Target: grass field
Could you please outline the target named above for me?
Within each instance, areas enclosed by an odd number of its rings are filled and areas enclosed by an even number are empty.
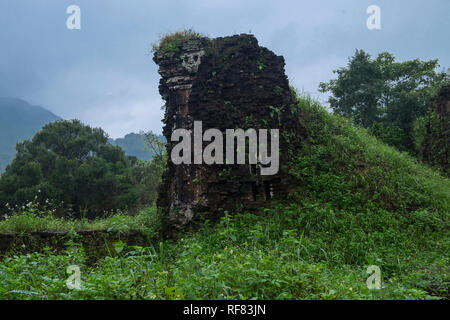
[[[18,256],[8,255],[0,263],[0,298],[5,299],[437,299],[448,298],[449,280],[449,209],[450,181],[411,157],[381,143],[362,129],[352,126],[347,120],[330,114],[316,102],[307,97],[301,97],[298,104],[300,115],[307,126],[308,138],[297,156],[290,165],[291,173],[299,179],[300,191],[282,203],[274,203],[257,213],[240,212],[227,215],[214,225],[206,221],[198,232],[181,234],[177,241],[160,239],[144,247],[128,247],[122,242],[115,243],[115,251],[91,265],[86,264],[86,255],[76,242],[69,242],[65,253],[53,253],[50,248],[44,252]],[[69,230],[92,229],[142,230],[158,235],[161,229],[161,220],[154,207],[143,210],[134,217],[118,214],[102,220],[65,221],[31,208],[25,208],[22,213],[0,222],[0,232],[27,232],[41,230]],[[81,290],[69,290],[66,285],[67,275],[66,268],[70,265],[79,265],[81,272]],[[382,289],[369,289],[366,283],[369,265],[376,265],[381,269]]]

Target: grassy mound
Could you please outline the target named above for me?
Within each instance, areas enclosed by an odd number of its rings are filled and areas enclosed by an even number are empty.
[[[381,143],[362,129],[356,128],[344,119],[330,114],[316,102],[307,97],[299,98],[298,111],[308,130],[309,135],[296,158],[290,163],[291,173],[299,179],[300,192],[284,203],[273,204],[258,214],[240,213],[224,217],[219,224],[213,226],[206,222],[201,230],[194,234],[186,234],[176,241],[164,241],[146,248],[134,247],[125,251],[119,242],[117,252],[101,260],[93,267],[86,266],[84,253],[74,244],[69,245],[65,255],[55,255],[50,252],[17,257],[7,257],[0,265],[0,297],[9,298],[56,299],[104,298],[123,299],[253,299],[411,299],[448,298],[449,276],[449,240],[448,236],[450,181],[412,158]],[[68,290],[65,284],[67,277],[65,267],[74,263],[81,267],[82,290]],[[369,276],[366,271],[371,264],[381,268],[382,289],[367,289],[366,281]]]

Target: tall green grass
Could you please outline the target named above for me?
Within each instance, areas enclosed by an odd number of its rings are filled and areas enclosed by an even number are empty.
[[[167,240],[152,244],[147,248],[135,247],[122,251],[123,244],[116,244],[119,249],[93,266],[87,266],[84,261],[85,256],[80,248],[70,244],[65,255],[55,255],[51,252],[6,258],[0,265],[0,297],[32,299],[243,299],[425,299],[448,298],[449,278],[449,180],[409,156],[383,144],[362,129],[354,127],[345,119],[329,114],[320,104],[308,97],[299,97],[298,113],[308,132],[308,136],[297,155],[290,164],[291,174],[298,178],[299,191],[287,201],[272,204],[258,213],[237,213],[223,217],[218,224],[212,225],[207,220],[198,232],[181,234],[177,241]],[[81,265],[82,290],[69,290],[65,285],[67,264]],[[369,275],[366,271],[371,264],[381,268],[382,289],[369,289],[365,283]],[[158,221],[156,211],[151,211],[149,220]]]

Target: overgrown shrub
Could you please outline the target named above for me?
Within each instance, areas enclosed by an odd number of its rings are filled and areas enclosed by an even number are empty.
[[[299,97],[298,113],[308,128],[308,136],[296,158],[291,163],[292,172],[299,180],[300,190],[284,203],[274,203],[257,213],[242,213],[226,214],[217,225],[205,221],[198,232],[180,234],[177,241],[160,239],[147,248],[133,247],[123,250],[124,243],[116,243],[117,251],[92,266],[85,265],[85,254],[71,244],[65,254],[56,255],[51,252],[6,258],[0,265],[0,296],[9,299],[437,299],[448,298],[450,247],[448,231],[449,214],[448,203],[450,188],[448,180],[408,155],[385,145],[363,129],[355,128],[348,120],[330,114],[310,97]],[[81,290],[69,290],[65,284],[67,265],[77,263],[81,269]],[[370,289],[366,286],[368,265],[377,265],[381,268],[382,289]]]
[[[0,212],[6,213],[12,210],[18,210],[33,201],[43,207],[53,206],[58,208],[61,215],[68,216],[72,213],[77,217],[83,216],[96,217],[112,211],[128,209],[132,209],[136,204],[138,197],[136,189],[133,185],[130,164],[122,149],[107,143],[107,137],[102,129],[89,127],[76,120],[71,121],[57,121],[46,125],[30,141],[26,140],[17,144],[17,155],[0,178]]]

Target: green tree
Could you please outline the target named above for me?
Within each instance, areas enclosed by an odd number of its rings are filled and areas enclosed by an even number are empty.
[[[349,58],[349,62],[347,66],[334,71],[337,75],[337,79],[333,79],[327,83],[321,83],[318,89],[322,92],[330,92],[329,104],[335,113],[352,118],[355,124],[368,128],[372,133],[385,142],[396,147],[401,150],[415,152],[414,135],[414,121],[426,115],[429,101],[440,86],[448,80],[448,73],[436,71],[438,67],[438,60],[422,61],[418,59],[402,62],[396,62],[394,57],[391,53],[385,52],[381,53],[374,59],[367,53],[362,50],[356,50],[355,56]]]
[[[32,139],[21,142],[16,145],[16,156],[0,179],[0,210],[5,211],[7,203],[10,207],[20,207],[32,201],[36,201],[38,205],[43,206],[49,203],[61,208],[68,214],[72,212],[76,215],[85,214],[91,217],[100,215],[106,212],[131,208],[137,203],[137,192],[133,184],[131,168],[129,161],[120,147],[110,145],[107,141],[107,137],[101,128],[92,128],[83,124],[77,120],[72,121],[57,121],[46,125]]]
[[[166,153],[164,138],[150,131],[145,133],[141,132],[144,141],[151,154],[153,155],[151,160],[145,161],[135,159],[133,163],[133,174],[134,182],[139,192],[139,203],[142,205],[147,205],[151,204],[156,200],[158,188],[161,181],[162,174],[165,169],[167,161],[167,151]]]

